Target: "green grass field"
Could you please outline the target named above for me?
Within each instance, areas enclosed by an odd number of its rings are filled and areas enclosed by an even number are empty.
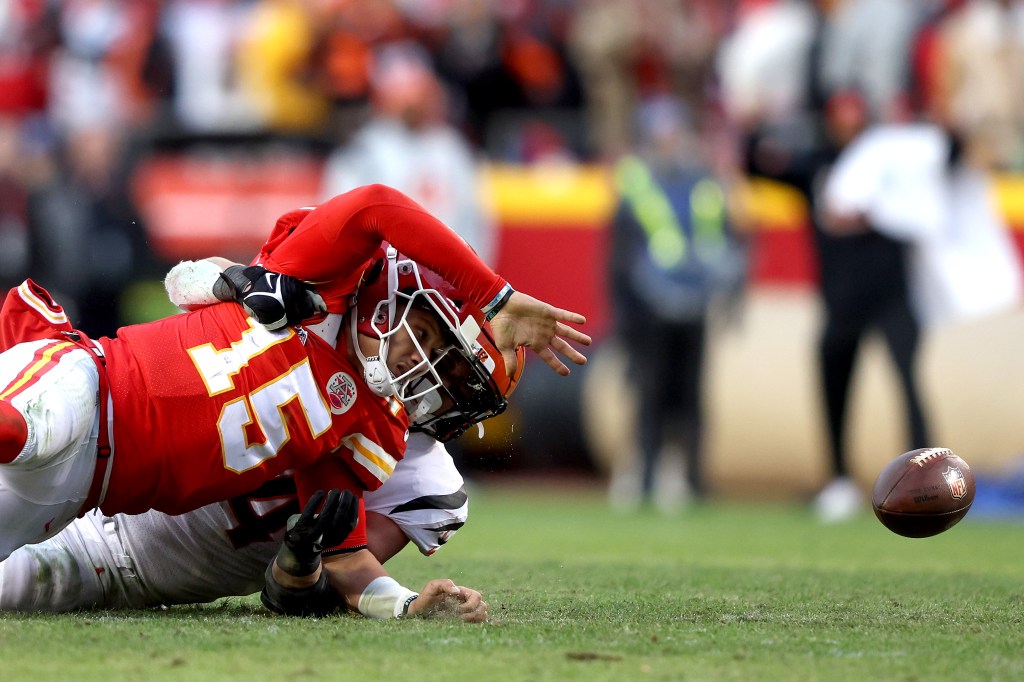
[[[429,560],[407,550],[389,565],[396,578],[416,588],[429,578],[447,576],[485,592],[493,618],[485,626],[438,620],[372,621],[349,615],[314,621],[268,616],[254,598],[226,600],[211,605],[138,612],[61,615],[0,615],[0,680],[429,680],[829,680],[1024,680],[1024,524],[966,520],[941,536],[917,541],[889,534],[870,514],[850,524],[820,527],[803,507],[779,504],[711,503],[668,518],[650,510],[627,514],[609,511],[600,492],[553,488],[534,490],[485,487],[473,491],[471,521],[451,544]]]

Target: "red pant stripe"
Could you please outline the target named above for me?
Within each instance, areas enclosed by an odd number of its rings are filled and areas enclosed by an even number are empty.
[[[20,374],[0,392],[0,399],[9,399],[19,394],[39,381],[41,377],[58,363],[62,356],[75,349],[77,344],[69,342],[58,342],[46,345],[37,350],[32,360]]]

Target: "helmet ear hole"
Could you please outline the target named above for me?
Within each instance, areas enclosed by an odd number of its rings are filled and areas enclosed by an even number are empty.
[[[374,262],[364,273],[360,287],[365,286],[369,286],[375,284],[383,271],[385,264],[385,258],[377,258]]]

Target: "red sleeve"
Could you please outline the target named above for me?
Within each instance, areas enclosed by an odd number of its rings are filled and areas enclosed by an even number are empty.
[[[402,253],[437,272],[467,298],[482,307],[489,303],[504,285],[506,281],[485,265],[463,239],[403,193],[382,184],[361,187],[337,196],[309,212],[293,229],[283,229],[280,223],[260,254],[259,261],[268,269],[290,275],[314,284],[322,294],[328,290],[341,297],[352,292],[367,261],[384,241],[391,243]]]
[[[365,547],[367,543],[366,518],[363,498],[364,486],[345,463],[334,457],[325,457],[313,466],[296,473],[294,477],[298,499],[307,500],[318,490],[326,491],[335,488],[342,490],[350,490],[359,500],[359,518],[356,526],[343,543],[336,547],[324,549],[352,549]]]
[[[26,279],[21,285],[9,291],[0,310],[0,352],[22,342],[47,338],[62,338],[60,333],[72,331],[72,327],[62,307],[54,301],[48,292],[30,279]]]

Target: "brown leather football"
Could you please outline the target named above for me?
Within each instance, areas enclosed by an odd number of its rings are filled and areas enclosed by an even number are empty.
[[[960,521],[968,512],[975,498],[975,479],[967,463],[947,448],[921,448],[904,453],[891,462],[878,476],[872,490],[872,506],[877,517],[890,531],[906,537],[920,538],[934,536],[947,530]]]

